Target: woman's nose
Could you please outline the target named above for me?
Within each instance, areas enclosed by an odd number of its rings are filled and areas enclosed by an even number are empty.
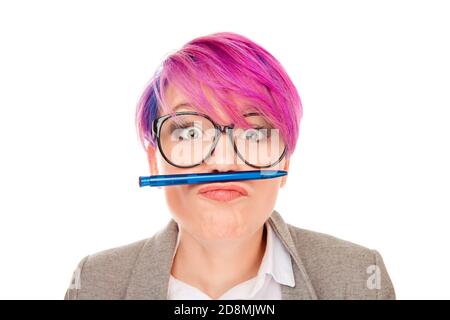
[[[217,143],[209,158],[205,161],[208,166],[217,170],[222,171],[234,171],[239,169],[238,157],[234,149],[233,143],[229,140],[228,130],[220,135]]]

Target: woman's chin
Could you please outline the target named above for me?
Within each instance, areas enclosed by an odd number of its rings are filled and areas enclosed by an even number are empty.
[[[241,223],[243,222],[229,221],[223,221],[225,220],[217,221],[214,222],[210,221],[205,221],[201,224],[201,228],[199,231],[204,239],[205,240],[233,240],[238,239],[244,236],[247,232],[247,227]]]
[[[248,215],[249,210],[239,210],[230,206],[222,208],[216,207],[215,209],[193,208],[188,215],[184,214],[182,217],[180,214],[176,220],[193,234],[204,240],[231,240],[245,237],[252,233],[257,228],[259,221],[252,221],[256,218]]]

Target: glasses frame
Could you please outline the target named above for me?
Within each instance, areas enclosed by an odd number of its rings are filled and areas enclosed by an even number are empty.
[[[231,124],[222,126],[213,121],[208,115],[193,111],[181,111],[178,112],[167,114],[154,119],[151,126],[152,130],[152,136],[156,138],[158,147],[164,159],[170,164],[178,168],[190,168],[195,167],[203,163],[209,159],[214,151],[221,137],[222,133],[226,134],[232,143],[234,151],[242,161],[249,166],[260,169],[263,168],[269,168],[279,163],[285,156],[287,152],[287,146],[285,145],[284,149],[278,160],[272,164],[264,166],[260,166],[254,165],[246,161],[239,151],[234,138],[233,137],[234,124]],[[180,166],[170,161],[165,155],[161,146],[161,138],[160,140],[161,129],[165,121],[173,117],[181,115],[195,115],[204,117],[212,123],[215,129],[215,134],[213,143],[210,151],[201,161],[193,165],[187,166]],[[260,114],[256,112],[245,113],[243,117],[255,116]]]

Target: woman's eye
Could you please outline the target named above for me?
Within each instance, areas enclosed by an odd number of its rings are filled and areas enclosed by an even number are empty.
[[[252,128],[244,131],[244,136],[246,140],[251,140],[249,141],[257,142],[266,140],[269,136],[270,134],[270,130],[265,128]]]
[[[195,140],[201,138],[202,134],[201,128],[200,130],[199,128],[192,126],[184,128],[179,128],[174,131],[174,134],[178,141],[179,140]]]

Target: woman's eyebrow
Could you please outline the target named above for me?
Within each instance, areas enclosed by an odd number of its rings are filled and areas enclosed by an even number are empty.
[[[195,109],[193,105],[189,103],[185,102],[183,102],[176,105],[176,106],[172,108],[172,112],[173,110],[174,112],[179,109],[182,108]]]
[[[259,113],[258,109],[259,109],[258,107],[252,104],[245,104],[241,109],[242,113]]]

